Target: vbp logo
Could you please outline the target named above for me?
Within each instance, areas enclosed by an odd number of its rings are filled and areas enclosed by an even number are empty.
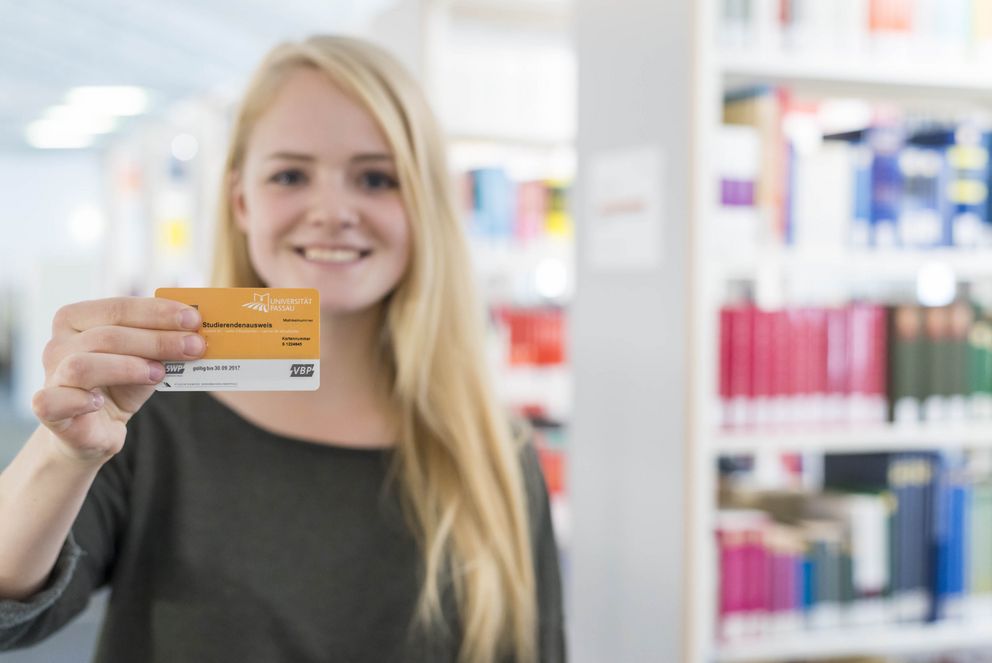
[[[291,364],[291,370],[290,377],[312,377],[315,371],[315,364]]]
[[[253,300],[254,301],[242,304],[242,307],[265,313],[269,313],[270,303],[270,294],[268,293],[263,294],[257,293],[253,293]]]

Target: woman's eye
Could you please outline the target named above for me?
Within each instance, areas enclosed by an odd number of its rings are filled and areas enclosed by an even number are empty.
[[[375,190],[392,189],[397,188],[398,183],[395,177],[387,173],[379,171],[368,171],[361,174],[359,178],[361,186],[366,189]]]
[[[302,171],[295,169],[286,170],[280,171],[271,176],[269,181],[276,184],[290,186],[294,186],[305,182],[306,177]]]

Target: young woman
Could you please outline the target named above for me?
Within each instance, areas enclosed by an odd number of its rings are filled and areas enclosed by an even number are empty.
[[[33,401],[41,425],[0,478],[0,649],[26,646],[57,630],[84,607],[92,591],[109,583],[112,591],[96,662],[219,661],[519,661],[565,660],[559,571],[545,488],[533,447],[513,433],[487,379],[482,342],[482,310],[474,292],[460,221],[453,204],[442,139],[420,89],[390,56],[365,42],[341,37],[316,37],[271,51],[250,84],[235,124],[224,180],[214,280],[217,286],[314,287],[321,298],[321,386],[316,392],[152,393],[164,373],[163,361],[199,357],[204,350],[197,311],[168,299],[126,298],[81,302],[59,310],[43,358],[47,381]]]

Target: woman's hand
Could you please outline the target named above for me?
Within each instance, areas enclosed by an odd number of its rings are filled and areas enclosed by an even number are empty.
[[[197,310],[179,302],[156,298],[112,298],[74,303],[61,308],[53,318],[52,337],[44,351],[45,386],[33,396],[33,410],[38,419],[50,430],[59,449],[68,457],[82,461],[104,462],[122,449],[126,433],[126,423],[151,395],[165,371],[162,360],[195,360],[205,351],[205,339],[197,333],[201,319]]]

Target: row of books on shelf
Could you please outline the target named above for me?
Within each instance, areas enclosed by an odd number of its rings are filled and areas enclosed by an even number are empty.
[[[716,524],[719,570],[719,638],[726,642],[798,632],[949,620],[963,623],[992,618],[992,456],[942,452],[896,452],[871,454],[829,455],[824,458],[823,492],[722,490]]]
[[[867,656],[836,658],[816,658],[817,663],[992,663],[992,653],[984,651],[968,651],[964,652],[956,651],[952,653],[935,655],[931,654],[919,654],[908,656]]]
[[[821,54],[851,58],[866,54],[895,57],[899,56],[923,59],[930,57],[982,60],[992,57],[992,4],[987,0],[721,0],[719,20],[721,45],[727,50]]]
[[[566,327],[565,310],[555,307],[521,308],[496,306],[492,310],[492,316],[498,326],[505,344],[503,355],[507,364],[512,367],[521,366],[554,366],[566,363]]]
[[[989,160],[992,137],[989,124],[982,118],[909,117],[898,110],[835,100],[798,100],[785,88],[748,89],[726,98],[723,124],[718,136],[719,238],[738,251],[741,245],[770,242],[823,251],[860,248],[992,247],[989,187],[992,177]]]
[[[461,205],[471,236],[478,240],[519,245],[546,238],[569,239],[573,234],[573,225],[568,209],[568,184],[562,181],[548,180],[514,181],[505,169],[497,167],[488,167],[468,171],[460,175]]]
[[[725,306],[720,310],[718,379],[722,426],[731,429],[762,429],[801,424],[849,424],[983,421],[992,419],[992,319],[969,302],[960,300],[947,306],[926,308],[912,304],[889,306],[861,303],[832,308],[806,307],[765,311],[749,303]]]

